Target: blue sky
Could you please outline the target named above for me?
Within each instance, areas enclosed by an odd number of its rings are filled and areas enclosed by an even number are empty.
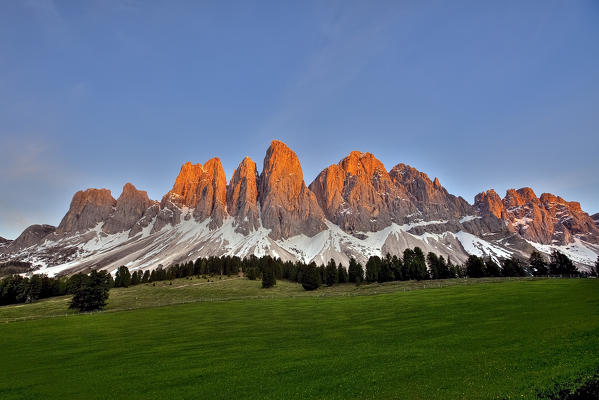
[[[598,1],[270,1],[188,1],[75,1],[27,0],[0,2],[0,236],[15,238],[26,226],[35,223],[59,224],[75,191],[91,187],[107,187],[118,197],[124,182],[131,182],[157,200],[171,188],[182,162],[202,162],[220,156],[228,177],[246,154],[260,165],[271,139],[281,139],[299,154],[307,184],[325,167],[340,160],[352,150],[371,151],[389,168],[402,161],[438,178],[447,189],[472,203],[475,193],[494,187],[502,196],[507,188],[529,186],[539,195],[548,191],[579,202],[588,213],[599,212],[599,7]]]

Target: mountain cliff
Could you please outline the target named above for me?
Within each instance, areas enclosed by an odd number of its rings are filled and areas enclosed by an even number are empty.
[[[13,240],[6,239],[2,237],[0,237],[0,249],[9,245],[12,241]]]
[[[162,204],[165,206],[173,204],[179,207],[186,207],[194,209],[193,216],[200,222],[205,220],[211,218],[210,226],[214,228],[222,225],[222,222],[226,214],[226,199],[227,185],[225,173],[219,158],[212,158],[203,165],[198,163],[198,164],[185,163],[181,168],[180,172],[176,179],[172,190],[167,193],[163,199]]]
[[[130,182],[124,185],[121,195],[117,200],[113,211],[107,219],[103,227],[103,231],[109,234],[115,233],[131,229],[141,219],[151,206],[156,203],[150,200],[146,192],[137,190]]]
[[[349,232],[377,231],[391,225],[392,222],[401,223],[405,217],[418,211],[414,204],[409,200],[409,196],[404,188],[395,184],[382,163],[371,154],[354,151],[338,163],[330,166],[321,172],[311,184],[309,188],[314,192],[320,206],[323,210],[327,219]]]
[[[492,215],[504,221],[509,230],[516,233],[526,240],[548,245],[553,244],[566,245],[578,238],[594,244],[599,244],[599,230],[593,219],[586,213],[582,211],[579,203],[566,201],[560,197],[549,193],[543,193],[539,199],[531,188],[525,187],[517,190],[508,188],[503,200],[492,190],[478,194],[475,198],[475,206],[482,215]]]
[[[424,173],[404,164],[397,164],[390,172],[390,177],[395,184],[406,192],[410,194],[411,199],[420,214],[425,218],[451,219],[473,214],[473,207],[462,198],[452,195],[442,186],[436,177],[433,181]]]
[[[274,239],[286,238],[301,234],[313,236],[326,228],[324,214],[319,206],[315,195],[307,188],[303,179],[303,173],[297,155],[282,142],[274,140],[268,149],[264,161],[263,169],[260,178],[259,200],[261,207],[262,222],[264,227],[271,230],[269,236]]]
[[[270,255],[285,260],[324,263],[331,258],[347,266],[351,256],[364,263],[371,255],[400,254],[405,248],[419,246],[426,252],[431,251],[461,263],[471,254],[499,259],[513,256],[526,257],[535,249],[548,253],[555,249],[567,253],[580,268],[593,264],[599,253],[599,213],[589,217],[578,204],[548,193],[537,197],[531,188],[509,189],[503,199],[492,189],[478,194],[472,206],[462,198],[449,193],[438,180],[401,162],[389,170],[371,153],[354,151],[337,163],[325,168],[308,187],[305,183],[300,162],[296,154],[284,143],[274,140],[267,150],[261,172],[249,157],[243,159],[228,182],[219,158],[213,158],[202,164],[183,163],[170,191],[159,201],[151,200],[145,192],[127,182],[116,201],[108,189],[89,189],[75,193],[68,211],[58,226],[31,225],[15,241],[0,241],[0,261],[19,260],[31,262],[43,274],[71,273],[92,268],[112,270],[121,265],[143,269],[210,256],[235,255],[240,257]]]
[[[236,218],[237,226],[236,230],[244,234],[257,230],[260,225],[260,216],[258,206],[258,174],[256,164],[247,156],[239,165],[234,172],[227,189],[227,210],[230,215]]]
[[[100,223],[106,221],[113,211],[116,205],[116,201],[112,196],[110,190],[104,189],[88,189],[84,191],[78,191],[74,196],[68,211],[60,223],[56,231],[58,233],[70,233],[84,231],[93,228]]]

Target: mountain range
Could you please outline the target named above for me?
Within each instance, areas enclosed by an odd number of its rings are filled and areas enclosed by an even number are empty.
[[[305,183],[300,162],[296,154],[283,142],[274,140],[268,149],[260,173],[255,162],[246,156],[228,181],[219,158],[213,158],[202,164],[184,163],[171,190],[159,201],[150,199],[146,193],[128,182],[116,200],[108,189],[89,189],[75,193],[68,211],[58,226],[32,225],[13,241],[0,238],[0,262],[16,260],[30,262],[36,271],[50,275],[72,273],[92,268],[112,270],[123,264],[132,269],[151,269],[201,257],[231,255],[243,257],[270,255],[285,260],[323,263],[332,258],[347,266],[351,256],[364,263],[371,255],[400,254],[405,248],[418,246],[449,258],[455,263],[463,263],[469,254],[492,257],[497,260],[513,256],[527,257],[536,249],[546,254],[555,249],[567,254],[582,270],[593,264],[599,253],[599,213],[589,217],[578,204],[546,192],[539,197],[529,187],[508,190],[502,199],[492,188],[477,195],[473,204],[448,192],[436,178],[432,180],[424,173],[400,163],[389,170],[371,154],[354,151],[340,161],[325,168],[308,187]]]

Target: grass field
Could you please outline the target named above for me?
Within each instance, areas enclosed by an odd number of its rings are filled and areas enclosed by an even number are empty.
[[[309,293],[289,282],[279,282],[273,290],[260,290],[260,282],[234,278],[222,281],[183,280],[111,291],[108,312],[65,316],[68,298],[51,299],[31,305],[0,307],[0,343],[0,399],[95,399],[238,398],[297,399],[303,398],[360,399],[382,398],[441,399],[534,398],[559,386],[576,387],[599,370],[599,280],[588,279],[556,280],[460,280],[361,286],[341,285]]]

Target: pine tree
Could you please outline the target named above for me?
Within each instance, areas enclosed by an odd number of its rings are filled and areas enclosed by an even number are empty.
[[[526,276],[526,271],[525,271],[521,260],[515,256],[512,256],[512,258],[503,260],[502,267],[502,274],[507,277],[512,276]]]
[[[392,262],[392,258],[388,252],[384,259],[381,260],[379,272],[377,281],[381,283],[384,282],[393,281],[395,277],[395,273],[394,272],[395,268]]]
[[[485,260],[485,266],[486,276],[497,277],[501,276],[502,273],[499,265],[489,257]]]
[[[568,256],[556,250],[554,250],[551,255],[551,261],[549,265],[549,270],[552,275],[578,275],[579,273],[577,269],[572,262]]]
[[[262,276],[262,288],[270,288],[276,285],[275,268],[273,259],[269,257],[266,261],[263,267]]]
[[[451,259],[448,255],[447,266],[449,274],[448,278],[459,278],[463,277],[462,268],[458,265],[454,265],[451,261]]]
[[[301,277],[301,282],[300,282],[305,290],[309,291],[317,289],[321,285],[320,273],[318,268],[314,262],[304,267]]]
[[[30,303],[35,301],[39,299],[42,291],[42,287],[43,283],[41,275],[35,273],[29,280],[29,288],[27,297],[26,301]]]
[[[362,281],[363,277],[363,271],[361,271],[362,267],[356,262],[355,258],[352,257],[350,260],[348,270],[348,281],[352,283],[359,283]]]
[[[419,247],[415,247],[414,250],[415,274],[415,279],[422,280],[429,279],[430,277],[427,269],[425,256],[422,251]]]
[[[365,280],[368,282],[374,282],[378,281],[378,277],[380,269],[381,259],[377,256],[371,256],[366,264],[366,273]]]
[[[327,286],[331,286],[338,282],[338,273],[336,264],[334,260],[335,259],[329,259],[331,260],[327,263],[326,270],[326,279],[325,281]]]
[[[344,266],[340,264],[339,264],[337,272],[338,280],[339,283],[344,283],[348,282],[348,273]]]
[[[118,268],[116,273],[115,276],[114,283],[114,287],[129,287],[131,283],[131,275],[127,267],[123,265]]]
[[[99,310],[104,308],[108,299],[110,286],[109,281],[109,275],[104,271],[97,271],[93,270],[89,276],[84,275],[79,286],[76,290],[70,304],[70,308],[74,308],[83,311],[88,311]]]
[[[131,276],[131,285],[137,285],[141,283],[142,273],[141,271],[134,271],[134,272]]]
[[[473,278],[478,278],[486,276],[485,265],[483,259],[475,255],[470,255],[466,262],[466,273],[468,277]]]
[[[429,252],[427,256],[427,261],[430,272],[431,278],[434,279],[440,279],[441,277],[441,272],[439,266],[439,259],[437,255],[432,252]]]
[[[248,267],[246,271],[246,275],[249,280],[255,280],[258,278],[258,274],[259,275],[256,267]]]
[[[549,271],[548,268],[547,263],[544,256],[539,252],[535,250],[531,254],[529,260],[529,264],[533,274],[536,276],[543,276],[547,275]]]
[[[403,254],[403,273],[401,273],[405,280],[409,280],[416,279],[416,269],[415,254],[412,249],[406,248]]]
[[[402,259],[396,255],[394,255],[391,260],[393,265],[394,276],[394,280],[405,280],[404,275],[404,271]]]
[[[452,276],[452,272],[450,269],[443,256],[439,256],[438,261],[438,267],[439,279],[448,279],[456,276]]]

